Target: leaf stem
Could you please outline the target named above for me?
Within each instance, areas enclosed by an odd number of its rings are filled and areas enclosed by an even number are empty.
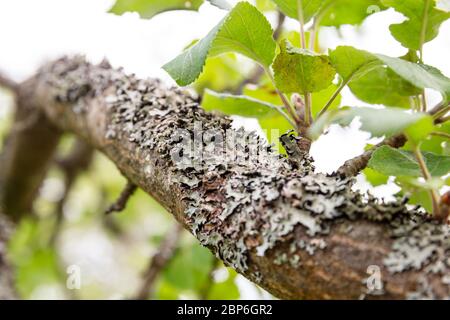
[[[319,29],[318,20],[316,16],[313,21],[313,25],[310,32],[310,41],[309,46],[311,51],[316,52],[315,48],[316,38],[316,37],[318,33],[318,27]]]
[[[306,126],[308,126],[309,127],[312,123],[312,112],[311,108],[312,100],[312,96],[310,92],[308,92],[304,95],[305,101],[304,115]]]
[[[422,112],[426,112],[427,110],[427,103],[425,94],[425,90],[422,90],[422,92],[420,96],[421,100],[421,110]]]
[[[449,139],[450,139],[450,134],[443,132],[431,132],[430,135],[434,136],[438,136],[443,137]]]
[[[304,27],[304,20],[303,7],[302,0],[297,0],[298,17],[299,21],[300,29],[300,41],[302,49],[307,49],[306,42]]]
[[[418,162],[420,168],[422,172],[422,174],[426,181],[430,181],[432,178],[430,172],[429,172],[419,147],[418,146],[414,146],[414,154]],[[439,215],[439,196],[438,192],[434,189],[433,189],[431,190],[430,191],[430,195],[432,199],[433,212],[433,216],[438,217]]]
[[[423,62],[423,47],[425,40],[426,33],[428,22],[428,14],[431,2],[430,0],[425,0],[425,2],[423,14],[422,26],[420,35],[419,52],[420,62]]]
[[[351,75],[348,79],[342,81],[342,82],[335,92],[333,94],[325,105],[319,113],[318,116],[319,117],[325,113],[332,104],[333,102],[337,97],[343,89],[350,81],[352,77]]]
[[[285,96],[276,86],[274,78],[270,70],[266,66],[264,69],[266,73],[273,85],[276,91],[283,103],[288,113],[292,118],[295,122],[297,124],[293,126],[299,131],[299,129],[301,122],[301,120],[296,113],[293,107]]]

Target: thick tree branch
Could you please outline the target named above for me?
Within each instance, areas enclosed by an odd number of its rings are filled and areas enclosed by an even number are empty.
[[[141,80],[103,65],[93,66],[78,58],[65,58],[43,67],[37,75],[21,86],[29,92],[37,112],[43,111],[51,122],[61,129],[73,132],[107,155],[128,179],[151,195],[206,246],[228,265],[277,296],[283,298],[357,298],[363,295],[378,298],[449,298],[449,227],[429,220],[417,211],[411,212],[400,202],[385,204],[371,198],[367,199],[352,191],[352,180],[313,173],[307,159],[294,166],[284,158],[274,154],[253,134],[231,129],[230,119],[204,112],[198,105],[197,100],[179,89],[168,89],[155,80]],[[375,276],[384,285],[382,289],[363,285],[364,280]],[[193,138],[193,148],[183,148],[186,138]],[[375,267],[379,269],[379,274],[367,274]],[[203,134],[197,133],[200,126]]]

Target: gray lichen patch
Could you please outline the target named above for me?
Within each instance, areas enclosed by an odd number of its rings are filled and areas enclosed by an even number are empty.
[[[108,93],[102,102],[107,105],[109,119],[105,140],[126,139],[139,153],[148,155],[148,163],[141,170],[152,179],[157,173],[164,175],[165,189],[178,195],[184,210],[183,219],[203,245],[208,246],[226,263],[241,272],[248,270],[248,258],[251,251],[262,257],[279,243],[298,240],[291,236],[294,229],[301,226],[311,239],[297,244],[295,250],[276,258],[278,262],[301,267],[297,249],[312,255],[319,250],[327,250],[326,236],[339,221],[345,219],[363,219],[388,224],[395,240],[391,252],[384,262],[390,272],[402,272],[410,269],[425,268],[429,271],[447,276],[449,271],[449,226],[436,225],[424,217],[410,213],[402,201],[385,203],[368,195],[364,196],[352,190],[353,180],[314,172],[312,162],[298,147],[298,141],[290,134],[283,136],[283,144],[288,148],[289,158],[275,154],[267,144],[255,134],[242,129],[232,130],[229,118],[208,113],[201,109],[197,97],[179,88],[166,89],[158,80],[141,80],[105,65],[94,66],[79,58],[61,60],[48,66],[40,73],[44,81],[52,86],[51,94],[55,102],[66,103],[76,113],[89,111],[89,99]]]

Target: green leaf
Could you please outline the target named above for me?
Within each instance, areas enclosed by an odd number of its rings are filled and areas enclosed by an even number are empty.
[[[415,144],[413,145],[417,145],[431,133],[435,128],[433,118],[428,116],[423,118],[418,121],[413,125],[405,129],[405,133],[407,137],[409,142]]]
[[[419,205],[423,207],[427,212],[432,212],[433,209],[432,204],[432,200],[429,191],[423,188],[418,187],[412,184],[411,183],[411,178],[407,177],[396,177],[395,181],[401,188],[400,194],[408,196],[408,203],[412,205]]]
[[[437,154],[449,156],[450,154],[449,142],[447,138],[441,136],[429,135],[421,141],[420,148],[423,151],[428,151]],[[434,125],[434,129],[432,131],[436,132],[440,132],[450,134],[450,121],[439,125]],[[414,146],[409,140],[404,147],[407,150],[413,150]],[[429,133],[428,129],[426,133]]]
[[[339,75],[343,78],[344,82],[348,82],[356,79],[380,64],[379,60],[372,54],[366,51],[361,50],[354,48],[350,46],[338,46],[335,50],[331,50],[329,54],[331,62],[333,66],[336,70]]]
[[[395,108],[376,109],[363,107],[365,108],[350,108],[342,111],[335,121],[342,125],[349,125],[355,117],[359,117],[361,124],[361,130],[369,132],[374,136],[380,137],[384,135],[389,136],[401,132],[417,123],[423,119],[432,119],[429,115],[422,113],[406,113],[403,109]]]
[[[171,285],[177,288],[187,290],[195,290],[200,289],[207,278],[213,262],[213,257],[209,250],[198,244],[192,244],[192,245],[184,247],[178,253],[170,263],[163,273],[164,280],[168,282]]]
[[[330,52],[330,57],[332,64],[342,78],[346,82],[354,81],[363,76],[368,72],[376,68],[381,64],[388,66],[392,71],[415,87],[422,89],[428,88],[436,90],[443,94],[446,98],[450,97],[450,80],[437,69],[427,65],[410,62],[399,58],[395,58],[379,54],[374,54],[348,46],[340,46]]]
[[[383,66],[378,66],[368,72],[357,79],[350,82],[349,87],[354,95],[359,99],[370,104],[382,104],[388,106],[405,108],[407,109],[411,108],[410,97],[419,94],[421,91],[395,73],[390,69]]]
[[[338,27],[345,24],[358,25],[362,23],[367,16],[380,11],[384,9],[379,0],[327,0],[323,6],[320,14],[322,17],[320,24],[326,26],[331,26]]]
[[[299,0],[272,0],[276,3],[282,13],[283,12],[286,16],[299,20]],[[301,0],[303,15],[303,19],[305,24],[309,22],[312,18],[318,12],[325,0]]]
[[[318,139],[329,125],[334,122],[341,116],[342,112],[342,110],[338,110],[334,109],[336,110],[330,110],[325,113],[316,119],[313,123],[308,130],[308,134],[307,132],[308,137],[314,140]]]
[[[401,77],[415,86],[422,89],[428,88],[433,89],[443,94],[447,100],[450,96],[450,80],[437,69],[429,65],[413,63],[408,61],[379,54],[374,55]]]
[[[309,130],[309,134],[312,139],[317,139],[328,125],[332,123],[337,123],[344,126],[349,125],[357,116],[361,123],[361,130],[366,131],[377,137],[386,136],[390,136],[394,134],[402,132],[411,127],[420,121],[425,118],[431,119],[431,117],[424,113],[406,113],[403,109],[395,108],[376,109],[367,107],[359,108],[356,107],[348,108],[349,107],[336,110],[332,110],[319,117]]]
[[[281,145],[279,141],[279,137],[283,134],[290,130],[295,129],[283,116],[278,113],[272,115],[264,117],[259,118],[258,121],[261,127],[265,131],[267,139],[270,143],[275,145],[276,149],[279,153],[284,153],[284,149]],[[243,92],[246,95],[254,98],[260,100],[276,105],[280,105],[283,103],[273,87],[269,84],[264,86],[259,87],[249,86],[244,87]]]
[[[332,82],[336,73],[327,56],[315,54],[307,50],[304,50],[293,47],[286,39],[281,43],[280,52],[273,63],[273,67],[275,78],[275,82],[278,89],[285,92],[298,92],[304,94],[310,92],[317,92],[327,88]]]
[[[222,282],[214,283],[212,286],[207,298],[209,300],[234,300],[239,298],[240,294],[237,286],[235,282],[235,277],[236,279],[237,273],[233,270],[227,267],[228,276],[226,280]]]
[[[138,12],[142,18],[151,18],[155,15],[166,11],[177,10],[197,10],[203,2],[203,0],[145,0],[116,0],[114,5],[109,12],[114,13],[119,15],[128,12]]]
[[[278,105],[282,105],[283,103],[280,98],[275,89],[271,84],[266,84],[258,87],[254,85],[251,84],[249,85],[244,86],[243,90],[243,94],[250,97],[267,102],[271,104]]]
[[[163,67],[179,85],[187,85],[196,80],[202,71],[205,61],[208,56],[215,56],[227,52],[237,52],[254,60],[267,69],[272,62],[275,54],[276,44],[272,36],[272,28],[266,18],[253,6],[247,2],[240,2],[232,9],[224,19],[209,32],[207,36],[188,49],[171,61],[163,66]]]
[[[234,53],[229,53],[207,59],[203,71],[197,80],[193,83],[193,87],[198,93],[202,94],[205,89],[208,88],[212,90],[221,92],[226,91],[235,91],[245,78],[245,74],[240,69],[240,64]]]
[[[389,177],[374,170],[366,167],[362,172],[366,178],[369,183],[374,187],[386,184],[388,181]]]
[[[258,10],[259,10],[262,12],[271,11],[275,11],[277,8],[275,3],[271,0],[256,0],[255,4]]]
[[[269,143],[274,144],[276,149],[279,153],[286,153],[280,142],[279,137],[290,130],[294,129],[290,123],[281,115],[274,115],[276,116],[259,118],[258,121],[261,127],[265,132]]]
[[[450,13],[440,10],[435,7],[436,4],[434,0],[382,0],[384,5],[392,7],[397,11],[403,14],[408,19],[400,24],[394,24],[390,26],[390,30],[395,39],[399,41],[404,47],[415,50],[420,50],[424,43],[431,41],[438,35],[440,25],[450,17]]]
[[[412,152],[393,148],[388,146],[383,146],[375,150],[367,166],[383,174],[391,176],[403,176],[418,177],[422,176],[420,168],[415,156]],[[435,154],[427,152],[422,152],[427,168],[432,176],[441,176],[447,174],[450,170],[450,157]]]
[[[238,115],[238,116],[255,118],[268,117],[274,116],[277,113],[276,108],[278,107],[266,102],[242,95],[235,95],[219,93],[206,89],[203,96],[202,102],[202,106],[206,111],[218,110],[227,115]]]

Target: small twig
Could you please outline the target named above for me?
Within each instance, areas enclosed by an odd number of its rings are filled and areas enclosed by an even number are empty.
[[[61,159],[57,159],[56,162],[59,168],[63,171],[64,177],[64,192],[61,198],[58,202],[55,210],[56,216],[56,220],[53,232],[50,240],[50,244],[53,245],[58,237],[61,227],[63,219],[63,208],[66,202],[70,190],[78,175],[83,171],[87,170],[92,160],[94,151],[93,148],[82,140],[77,140],[74,145],[72,151],[65,157]]]
[[[133,194],[136,191],[137,187],[135,184],[130,181],[128,181],[125,187],[118,198],[105,212],[105,214],[109,214],[113,212],[119,212],[125,209],[126,206],[129,199]]]
[[[450,111],[450,106],[446,105],[448,106],[443,107],[440,109],[434,114],[433,113],[433,118],[437,120],[438,120],[443,117],[447,115],[446,114]]]
[[[164,239],[163,239],[157,252],[152,258],[148,268],[144,275],[144,279],[143,283],[136,296],[136,300],[144,300],[149,298],[152,294],[154,288],[154,284],[157,277],[163,269],[170,262],[174,255],[177,248],[178,242],[183,230],[180,224],[176,223],[176,224],[172,229],[168,231]]]
[[[366,167],[374,151],[378,148],[382,146],[387,145],[394,148],[400,148],[406,143],[407,139],[405,135],[399,134],[386,139],[369,150],[358,156],[354,158],[348,160],[338,169],[336,173],[343,176],[347,177],[351,177],[357,175],[360,171]]]
[[[283,28],[284,22],[286,17],[282,12],[278,11],[277,21],[277,25],[275,29],[273,34],[273,38],[276,40],[278,40],[281,35]]]
[[[436,120],[435,122],[436,124],[440,124],[444,123],[448,121],[450,121],[450,116],[444,116],[446,117],[441,117]]]
[[[405,145],[407,139],[404,134],[398,134],[386,139],[369,150],[358,156],[348,160],[338,169],[336,173],[347,177],[351,177],[356,175],[367,166],[369,160],[375,150],[383,145],[387,145],[394,148],[399,148]],[[436,106],[427,113],[434,116],[447,108],[448,108],[448,102],[446,103],[441,103]],[[435,124],[446,122],[441,117],[435,120]]]
[[[428,112],[429,114],[434,116],[441,111],[441,110],[450,106],[450,101],[442,101],[435,106]]]

